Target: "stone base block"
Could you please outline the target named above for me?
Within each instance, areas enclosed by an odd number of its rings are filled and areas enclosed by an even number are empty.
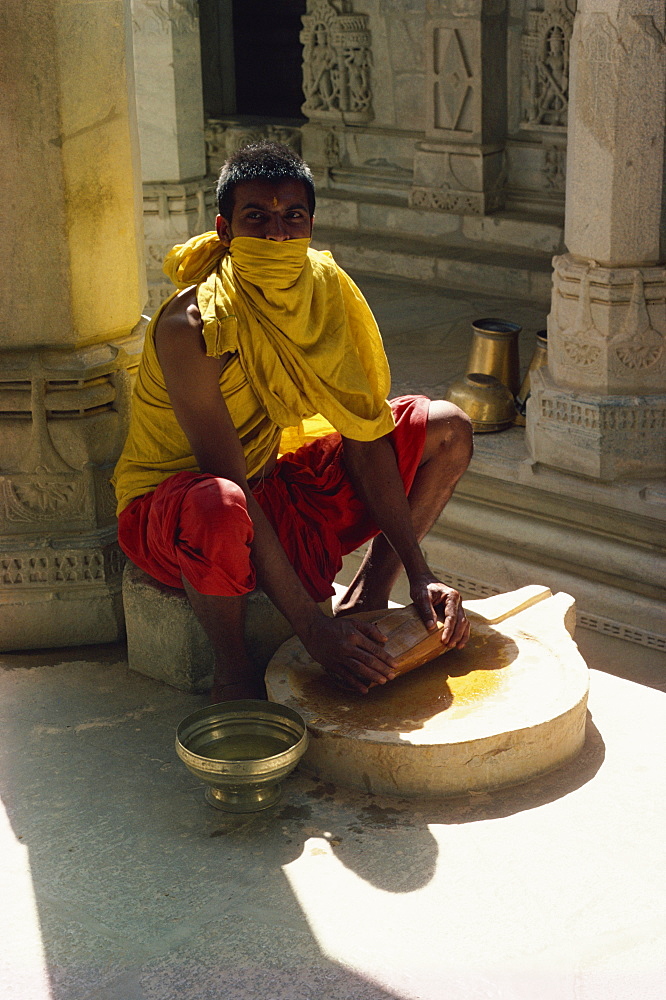
[[[124,637],[122,598],[120,591],[110,591],[104,586],[92,591],[88,588],[60,593],[51,591],[26,595],[4,595],[0,603],[0,651],[11,651],[89,645],[114,642]]]
[[[420,144],[417,148],[414,159],[414,182],[409,203],[416,207],[465,215],[486,215],[504,207],[504,149],[498,145],[467,145],[459,143],[439,143],[435,144]]]
[[[211,686],[214,663],[212,648],[183,591],[163,585],[128,561],[124,572],[122,588],[127,634],[129,667],[133,670],[188,692],[204,692]],[[248,596],[245,638],[249,654],[255,664],[263,670],[279,646],[293,635],[293,629],[262,591],[256,590]],[[330,600],[322,608],[330,613]]]
[[[645,478],[663,476],[666,472],[666,455],[663,443],[666,426],[666,395],[601,396],[560,388],[552,379],[547,369],[541,369],[533,375],[527,411],[527,444],[533,460],[551,468],[608,481],[632,477]]]

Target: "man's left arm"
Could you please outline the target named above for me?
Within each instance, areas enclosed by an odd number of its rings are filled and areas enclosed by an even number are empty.
[[[344,458],[347,470],[358,496],[362,499],[376,524],[386,537],[404,566],[409,581],[411,599],[419,611],[426,627],[434,629],[438,617],[445,623],[441,641],[446,648],[464,647],[469,635],[469,625],[464,614],[459,593],[436,578],[427,565],[414,530],[411,511],[400,475],[394,450],[388,435],[371,442],[360,442],[343,437]]]

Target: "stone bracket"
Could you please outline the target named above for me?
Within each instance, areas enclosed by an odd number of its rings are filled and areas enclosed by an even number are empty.
[[[555,381],[568,388],[591,389],[616,394],[661,392],[666,374],[666,268],[607,268],[565,254],[554,259],[552,302],[548,323],[549,367]]]

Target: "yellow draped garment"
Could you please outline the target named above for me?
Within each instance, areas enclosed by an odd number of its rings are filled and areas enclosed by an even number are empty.
[[[336,430],[348,438],[372,441],[392,431],[395,422],[386,399],[390,384],[390,374],[379,331],[363,295],[328,252],[312,250],[307,239],[278,242],[246,237],[233,238],[228,252],[213,231],[175,247],[165,259],[164,270],[180,290],[196,284],[207,356],[232,355],[221,373],[219,383],[246,458],[248,479],[259,472],[282,438],[281,452],[292,450],[309,438]],[[199,467],[172,409],[154,344],[155,323],[172,297],[164,303],[148,327],[132,401],[129,435],[114,474],[119,513],[132,499],[150,491],[174,473]],[[303,420],[313,425],[305,432]]]

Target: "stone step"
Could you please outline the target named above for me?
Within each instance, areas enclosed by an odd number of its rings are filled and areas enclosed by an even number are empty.
[[[329,249],[341,267],[352,272],[417,281],[421,283],[465,291],[476,291],[546,304],[550,302],[552,274],[552,253],[534,250],[528,252],[501,244],[491,246],[477,242],[463,243],[456,239],[417,239],[400,235],[390,235],[316,225],[312,245],[318,249]]]
[[[564,222],[562,215],[512,210],[494,213],[489,216],[465,216],[427,211],[409,206],[404,197],[378,197],[366,192],[362,195],[325,190],[317,193],[316,228],[330,228],[423,240],[452,241],[463,244],[470,241],[488,249],[498,246],[506,249],[535,251],[552,255],[564,252],[563,228]]]

